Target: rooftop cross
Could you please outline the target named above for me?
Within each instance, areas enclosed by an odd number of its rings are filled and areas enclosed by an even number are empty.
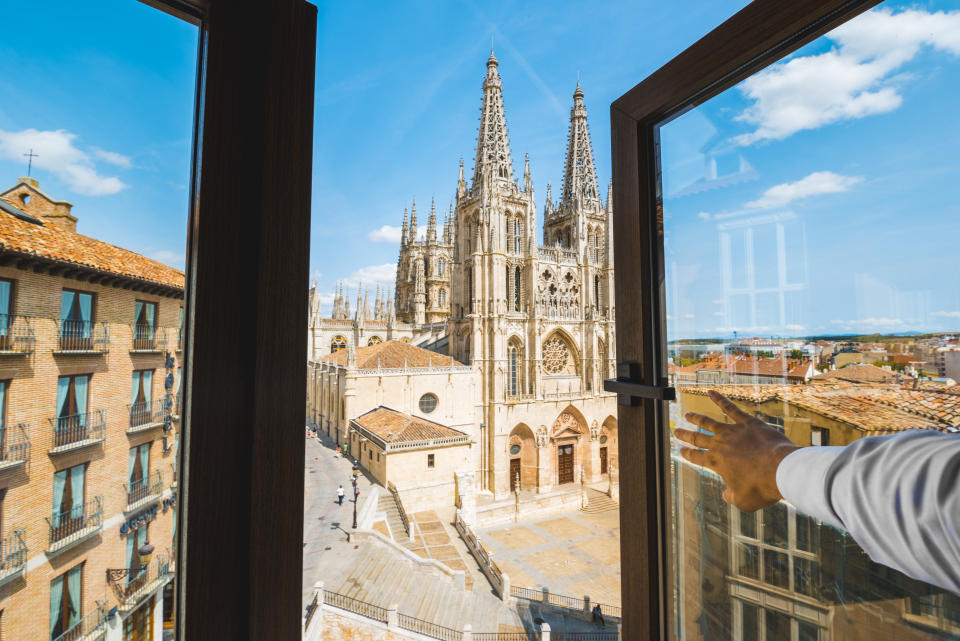
[[[34,154],[31,147],[30,152],[22,155],[28,158],[28,170],[27,174],[28,178],[31,174],[32,166],[32,157],[39,157],[39,154]]]

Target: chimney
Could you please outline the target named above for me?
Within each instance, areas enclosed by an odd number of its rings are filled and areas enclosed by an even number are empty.
[[[20,177],[16,186],[3,195],[3,198],[19,209],[33,216],[41,219],[48,225],[59,230],[76,233],[77,218],[71,214],[72,204],[66,201],[54,201],[39,190],[39,182],[34,177]]]

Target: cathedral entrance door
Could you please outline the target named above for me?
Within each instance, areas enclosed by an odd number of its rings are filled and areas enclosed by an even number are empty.
[[[558,483],[561,484],[574,482],[574,467],[573,444],[568,445],[562,445],[558,447]]]
[[[600,474],[608,474],[608,458],[607,447],[600,447]]]
[[[520,489],[521,458],[514,458],[510,460],[510,491],[514,492]]]

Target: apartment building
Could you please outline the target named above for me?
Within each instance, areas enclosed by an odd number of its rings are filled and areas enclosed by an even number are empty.
[[[53,641],[108,639],[160,640],[164,618],[172,619],[173,562],[177,488],[176,449],[179,415],[184,273],[135,253],[78,233],[71,204],[48,197],[33,178],[20,178],[16,185],[0,193],[0,578],[0,639],[38,639],[38,628]]]

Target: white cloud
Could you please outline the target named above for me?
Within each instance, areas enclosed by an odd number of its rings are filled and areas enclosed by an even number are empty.
[[[372,230],[368,233],[368,239],[372,242],[399,243],[401,239],[402,228],[389,225],[384,225],[379,228]]]
[[[960,319],[960,311],[938,311],[930,314],[935,317],[951,318],[955,318]]]
[[[144,253],[149,258],[179,269],[184,269],[185,263],[185,253],[168,250],[153,250],[149,249]]]
[[[386,264],[366,266],[354,271],[348,276],[341,281],[348,288],[355,288],[363,286],[368,287],[376,287],[376,285],[392,285],[395,279],[397,266],[391,262]]]
[[[0,130],[0,156],[20,162],[24,159],[22,155],[31,149],[37,154],[32,164],[37,168],[49,171],[65,182],[72,190],[84,195],[94,196],[115,194],[127,186],[116,176],[104,176],[97,172],[93,159],[94,155],[113,164],[120,164],[123,160],[130,162],[125,156],[102,150],[93,150],[89,153],[75,146],[74,142],[77,136],[65,130],[41,131],[32,128],[16,132],[12,132]],[[103,154],[113,159],[107,161]]]
[[[698,218],[704,221],[710,221],[712,217],[710,213],[701,211],[697,215]]]
[[[840,175],[829,171],[822,171],[813,173],[795,182],[777,185],[766,190],[760,198],[745,204],[749,208],[765,208],[782,207],[793,201],[820,194],[836,193],[848,191],[852,186],[862,182],[862,177]]]
[[[91,147],[90,150],[93,156],[108,163],[124,168],[132,168],[132,161],[129,157],[119,153],[101,149],[97,147]]]
[[[876,9],[865,13],[826,35],[839,46],[822,54],[799,57],[774,65],[744,81],[739,89],[753,102],[737,119],[757,126],[753,132],[736,137],[733,141],[744,146],[764,140],[781,140],[799,131],[817,128],[834,122],[894,111],[903,101],[898,89],[896,71],[916,56],[924,46],[960,56],[960,11],[934,12],[912,9],[896,13],[888,9]]]
[[[899,318],[881,317],[869,317],[869,318],[846,320],[830,320],[831,324],[846,329],[856,329],[867,330],[904,328],[908,323],[904,320]]]

